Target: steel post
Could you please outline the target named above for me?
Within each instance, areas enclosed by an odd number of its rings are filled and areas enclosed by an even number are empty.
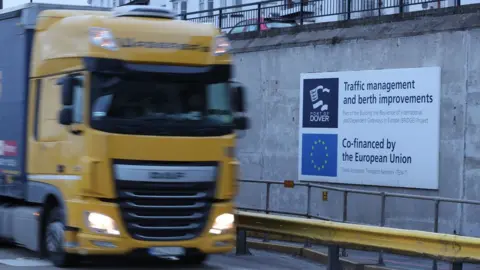
[[[342,268],[339,258],[340,249],[339,246],[329,246],[328,249],[328,260],[327,269],[330,270],[341,270]]]
[[[237,229],[236,246],[236,255],[251,255],[251,254],[248,249],[247,242],[247,233],[245,230],[241,229]]]

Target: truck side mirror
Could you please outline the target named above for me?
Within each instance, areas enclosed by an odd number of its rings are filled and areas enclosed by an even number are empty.
[[[246,112],[245,88],[241,85],[234,85],[232,88],[232,102],[233,104],[234,112]]]
[[[69,126],[70,125],[73,123],[73,112],[71,107],[65,107],[61,109],[58,116],[58,120],[61,125]]]
[[[73,103],[73,90],[75,85],[77,81],[74,77],[68,75],[58,80],[57,84],[61,85],[62,89],[62,104],[65,106],[71,106]]]
[[[239,114],[240,112],[240,115],[235,115],[234,120],[234,125],[236,130],[246,130],[250,128],[250,122],[248,117],[241,115],[242,114],[246,112],[246,106],[245,89],[242,85],[238,83],[234,83],[232,87],[232,106],[234,114]]]
[[[248,117],[242,116],[238,116],[234,118],[234,123],[236,131],[237,130],[246,130],[250,128],[250,122]]]

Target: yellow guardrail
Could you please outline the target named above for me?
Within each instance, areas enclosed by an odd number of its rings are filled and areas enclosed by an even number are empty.
[[[365,225],[351,224],[328,221],[257,213],[241,211],[237,211],[237,225],[240,231],[255,231],[300,237],[331,245],[354,248],[390,251],[394,253],[432,258],[455,262],[480,262],[480,239],[478,238],[413,230],[398,229]]]

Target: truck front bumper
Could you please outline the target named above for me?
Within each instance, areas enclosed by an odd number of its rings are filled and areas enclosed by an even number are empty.
[[[133,253],[139,250],[147,250],[153,247],[182,247],[186,249],[192,249],[206,254],[219,253],[226,253],[232,250],[235,244],[235,229],[219,234],[213,234],[209,232],[213,225],[215,218],[220,215],[225,213],[229,213],[233,214],[233,202],[214,203],[211,208],[209,217],[203,232],[197,237],[192,239],[179,241],[142,241],[134,239],[127,232],[122,219],[119,208],[116,204],[99,202],[98,201],[88,202],[71,201],[67,203],[67,220],[68,226],[75,229],[65,232],[65,250],[69,253],[84,255],[120,255]],[[119,236],[96,233],[87,228],[84,212],[91,212],[100,213],[109,216],[115,221],[120,232]]]

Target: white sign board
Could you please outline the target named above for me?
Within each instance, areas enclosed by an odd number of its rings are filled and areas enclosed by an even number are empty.
[[[299,180],[365,185],[386,186],[431,189],[438,189],[439,165],[440,94],[440,67],[417,68],[301,74],[300,99],[299,156]]]

